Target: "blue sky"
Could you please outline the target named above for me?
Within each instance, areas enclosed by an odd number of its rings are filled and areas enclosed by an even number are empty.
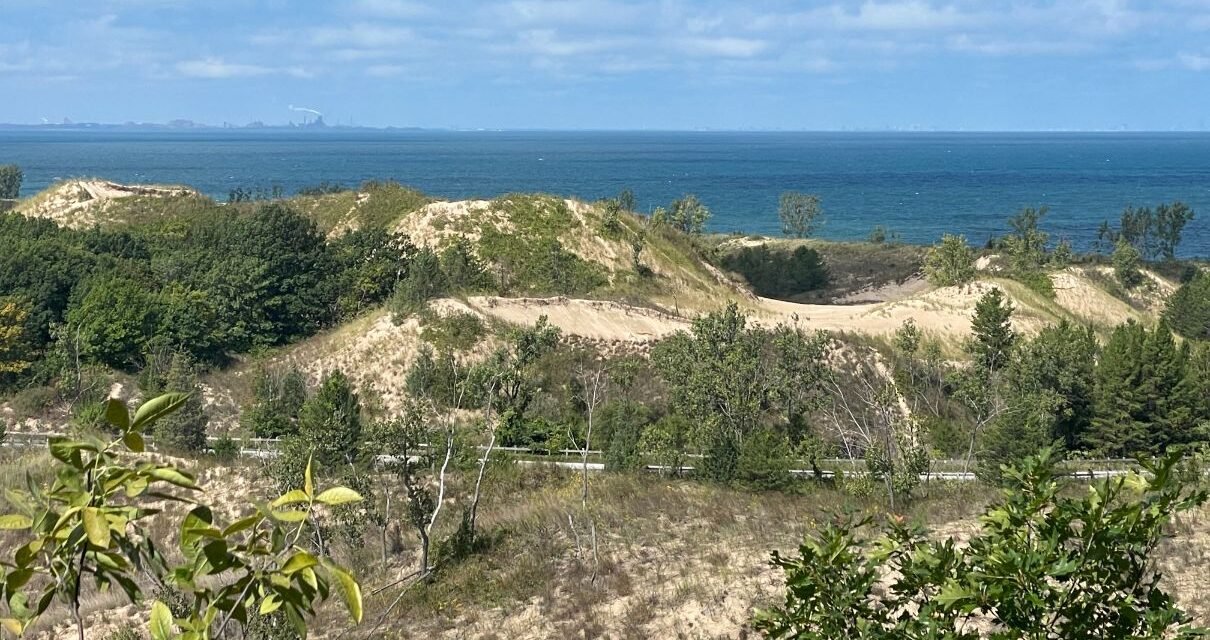
[[[290,106],[321,110],[329,123],[470,128],[776,129],[919,128],[1004,130],[1093,129],[1210,129],[1210,0],[1063,0],[1007,2],[997,0],[721,1],[707,0],[356,0],[292,2],[281,0],[5,0],[0,7],[0,121],[162,121],[183,117],[207,123],[302,120]]]

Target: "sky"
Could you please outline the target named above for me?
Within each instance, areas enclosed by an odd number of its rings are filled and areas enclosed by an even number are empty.
[[[858,0],[743,0],[309,0],[3,0],[0,4],[0,122],[162,122],[179,118],[212,124],[285,123],[313,117],[299,108],[321,112],[329,124],[473,128],[612,129],[690,129],[1201,130],[1210,129],[1210,0]]]

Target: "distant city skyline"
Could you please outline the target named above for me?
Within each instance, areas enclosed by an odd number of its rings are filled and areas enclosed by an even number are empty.
[[[353,0],[343,3],[215,0],[97,0],[86,3],[40,0],[17,0],[0,9],[0,81],[8,95],[0,103],[0,122],[167,122],[181,118],[211,125],[282,124],[323,117],[328,125],[471,129],[1105,131],[1206,130],[1210,125],[1210,0],[941,1],[917,0],[694,2],[687,0],[513,0],[489,1]]]

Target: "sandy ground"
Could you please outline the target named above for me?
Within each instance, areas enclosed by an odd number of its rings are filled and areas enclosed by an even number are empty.
[[[197,193],[189,188],[152,185],[125,185],[103,180],[71,180],[59,184],[32,198],[17,205],[16,211],[24,216],[48,218],[61,225],[73,228],[88,228],[101,221],[100,216],[108,204],[114,200],[139,195],[168,197],[188,195]]]

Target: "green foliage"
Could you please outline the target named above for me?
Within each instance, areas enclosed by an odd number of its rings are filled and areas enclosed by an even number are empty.
[[[704,231],[706,223],[712,215],[709,210],[695,195],[689,194],[672,202],[666,212],[662,214],[657,222],[657,216],[653,213],[652,222],[658,224],[666,224],[683,233],[694,235],[699,235]],[[658,208],[657,212],[665,211]]]
[[[156,312],[152,296],[144,284],[119,276],[102,279],[89,284],[86,292],[77,304],[73,305],[67,316],[68,323],[78,331],[81,342],[81,353],[90,360],[121,369],[134,370],[156,328]]]
[[[1184,227],[1194,218],[1194,211],[1182,202],[1175,202],[1171,204],[1162,204],[1154,209],[1127,207],[1121,215],[1119,231],[1115,234],[1109,228],[1107,223],[1102,226],[1102,234],[1114,242],[1125,241],[1135,248],[1143,259],[1150,260],[1162,259],[1170,261],[1175,259],[1175,253],[1179,246]]]
[[[1049,235],[1038,228],[1038,224],[1048,211],[1047,207],[1035,208],[1030,207],[1024,209],[1009,219],[1009,225],[1013,232],[1002,239],[1002,245],[1009,258],[1010,271],[1015,274],[1027,274],[1041,271],[1048,262],[1047,252],[1048,252]]]
[[[1116,243],[1112,256],[1112,262],[1115,276],[1120,284],[1127,290],[1134,289],[1144,282],[1145,278],[1140,269],[1141,261],[1141,255],[1138,249],[1124,238],[1120,238]]]
[[[0,527],[20,533],[22,543],[11,560],[3,562],[4,581],[0,598],[8,607],[0,623],[18,637],[57,600],[69,608],[82,636],[84,623],[80,608],[83,583],[92,582],[102,589],[117,587],[134,603],[144,597],[138,580],[146,572],[181,596],[176,612],[160,599],[153,600],[148,627],[153,640],[221,638],[231,620],[245,625],[253,615],[281,610],[299,635],[306,635],[307,619],[336,586],[355,623],[362,618],[362,600],[359,585],[350,573],[326,557],[316,555],[298,545],[302,533],[318,511],[362,500],[356,492],[340,486],[318,492],[307,464],[303,488],[290,491],[268,504],[259,504],[253,513],[226,525],[216,522],[211,509],[201,501],[205,494],[191,475],[175,467],[139,460],[144,454],[143,432],[180,408],[188,400],[184,394],[166,394],[147,401],[132,416],[122,402],[110,399],[104,407],[105,419],[118,434],[114,441],[50,439],[49,447],[59,471],[49,488],[29,481],[25,490],[9,496],[19,513],[0,516]],[[183,563],[172,566],[146,527],[146,519],[159,513],[164,501],[192,506],[181,522],[178,546]]]
[[[1012,485],[980,519],[982,530],[961,550],[951,540],[933,541],[922,528],[893,519],[886,534],[872,541],[860,535],[868,520],[839,519],[806,538],[793,558],[773,552],[773,564],[785,571],[787,588],[784,605],[758,614],[754,626],[767,637],[830,640],[834,638],[949,640],[975,640],[985,633],[994,638],[1146,638],[1154,640],[1198,637],[1189,618],[1162,589],[1151,558],[1173,516],[1206,502],[1206,494],[1182,481],[1175,456],[1144,466],[1147,473],[1112,479],[1096,485],[1081,498],[1060,497],[1060,486],[1053,478],[1053,455],[1048,450],[1006,473]],[[889,589],[880,584],[889,575]]]
[[[1009,363],[1017,336],[1012,327],[1011,318],[1014,309],[1010,301],[999,288],[993,287],[978,300],[972,322],[973,339],[967,344],[967,350],[974,358],[978,366],[987,371],[996,372]]]
[[[1164,313],[1164,319],[1177,333],[1189,339],[1210,341],[1210,274],[1200,272],[1191,279],[1179,287],[1169,298]]]
[[[601,203],[602,219],[600,225],[601,232],[608,236],[614,236],[621,232],[622,228],[621,221],[621,214],[622,210],[621,205],[616,199],[607,199]]]
[[[8,164],[6,165],[0,165],[0,200],[14,200],[20,197],[20,191],[24,176],[20,167],[14,164]]]
[[[8,377],[13,377],[26,371],[32,364],[31,359],[33,347],[28,335],[27,324],[30,313],[30,305],[21,300],[8,296],[0,296],[0,385]]]
[[[240,455],[241,447],[239,443],[228,434],[222,434],[214,443],[212,447],[212,451],[216,459],[220,462],[225,464],[229,464],[235,461]]]
[[[813,234],[822,221],[822,212],[819,195],[807,194],[789,191],[781,194],[779,198],[779,208],[778,212],[783,235],[796,238],[806,238]]]
[[[664,467],[663,473],[680,474],[686,462],[693,427],[686,418],[677,414],[669,414],[645,427],[638,445],[639,451],[645,453],[652,463]]]
[[[741,486],[758,490],[781,490],[789,485],[791,478],[789,472],[792,466],[793,454],[788,441],[784,435],[770,428],[762,428],[747,436],[740,447],[735,473],[736,482]]]
[[[408,270],[409,264],[418,250],[405,235],[390,232],[378,227],[370,227],[348,232],[328,244],[337,275],[330,283],[336,289],[335,298],[339,317],[344,318],[351,316],[383,301],[395,290],[396,285]]]
[[[204,411],[200,388],[194,366],[188,354],[177,352],[161,355],[157,358],[163,363],[160,371],[153,371],[144,378],[142,391],[150,395],[158,395],[164,393],[175,393],[186,394],[188,399],[175,411],[157,422],[152,432],[157,446],[167,451],[201,453],[207,449],[207,427],[209,419]]]
[[[607,284],[607,280],[597,265],[587,262],[575,254],[566,250],[558,239],[545,239],[535,245],[527,243],[524,239],[508,234],[491,232],[484,235],[490,249],[484,252],[485,257],[501,266],[501,277],[498,283],[499,291],[546,295],[554,294],[573,295],[585,294]]]
[[[396,285],[390,301],[390,308],[397,323],[425,309],[429,300],[439,297],[447,291],[447,284],[445,276],[441,268],[440,258],[429,249],[421,249],[412,261],[405,275]]]
[[[478,344],[485,334],[486,328],[482,320],[476,315],[471,313],[457,311],[441,317],[435,314],[426,321],[422,329],[421,335],[424,340],[435,347],[439,351],[466,351]]]
[[[138,219],[138,225],[77,231],[17,215],[0,215],[0,243],[7,249],[0,257],[0,290],[25,304],[25,338],[28,354],[46,355],[55,325],[66,324],[73,343],[79,334],[81,358],[126,370],[135,370],[143,353],[154,346],[187,351],[198,363],[223,364],[232,354],[295,341],[384,299],[411,255],[405,238],[375,229],[353,232],[328,242],[311,220],[278,202],[256,206],[220,207],[202,198],[148,200],[132,197],[114,205]]]
[[[410,397],[423,398],[443,408],[469,405],[479,398],[466,398],[472,382],[468,368],[457,360],[452,351],[445,350],[437,352],[427,345],[421,345],[416,357],[407,375],[405,383]]]
[[[296,193],[303,196],[317,196],[347,192],[349,189],[340,183],[336,183],[325,180],[316,184],[302,187],[298,189]]]
[[[298,438],[321,469],[335,469],[344,467],[360,459],[362,439],[362,424],[360,403],[348,378],[340,370],[334,370],[325,376],[316,392],[304,402],[299,412],[298,423]]]
[[[518,328],[509,335],[507,343],[496,349],[486,361],[477,367],[472,376],[487,395],[487,403],[498,415],[499,425],[498,429],[504,445],[509,446],[527,440],[525,424],[526,414],[538,391],[538,380],[541,361],[559,345],[560,329],[550,324],[544,315],[533,326]]]
[[[924,262],[924,268],[927,279],[936,286],[951,286],[968,284],[976,276],[974,252],[967,243],[964,236],[945,234],[939,243],[930,248],[926,254]]]
[[[490,287],[491,282],[484,266],[475,254],[468,240],[464,237],[457,237],[440,252],[440,265],[441,271],[447,285],[452,292],[469,293],[486,289]]]
[[[1038,270],[1036,271],[1020,272],[1011,274],[1013,279],[1023,284],[1029,289],[1047,299],[1054,300],[1056,295],[1051,275],[1044,271]]]
[[[679,333],[657,345],[652,354],[653,365],[668,386],[672,408],[695,424],[694,440],[708,452],[703,468],[707,476],[726,483],[734,478],[736,462],[744,440],[770,418],[787,422],[810,405],[824,374],[822,363],[827,338],[784,327],[771,331],[747,325],[747,319],[732,302],[725,310],[701,316],[692,323],[692,334]]]
[[[254,373],[252,401],[243,404],[240,419],[241,428],[258,438],[280,438],[298,434],[298,416],[307,396],[306,381],[302,373],[297,368],[279,369],[268,369],[261,367]]]
[[[754,246],[747,246],[721,256],[720,266],[743,276],[756,294],[766,297],[784,299],[825,287],[829,278],[828,270],[818,252],[812,248],[800,246],[789,252],[771,249],[765,244]]]
[[[607,470],[617,472],[627,472],[639,470],[643,465],[643,454],[646,450],[641,445],[645,430],[652,420],[647,406],[633,401],[616,401],[607,404],[600,409],[597,419],[598,441],[605,443],[604,450],[605,465]]]
[[[873,226],[866,240],[873,244],[883,244],[888,242],[897,243],[901,241],[901,235],[896,231],[890,230],[882,224]]]
[[[1151,331],[1133,321],[1115,329],[1105,346],[1096,373],[1096,384],[1093,398],[1095,415],[1083,443],[1090,449],[1111,456],[1132,455],[1142,453],[1160,453],[1175,445],[1185,444],[1204,437],[1197,429],[1198,423],[1210,417],[1203,414],[1197,399],[1204,382],[1199,381],[1199,369],[1191,364],[1191,352],[1188,345],[1177,346],[1167,325],[1162,323]]]

